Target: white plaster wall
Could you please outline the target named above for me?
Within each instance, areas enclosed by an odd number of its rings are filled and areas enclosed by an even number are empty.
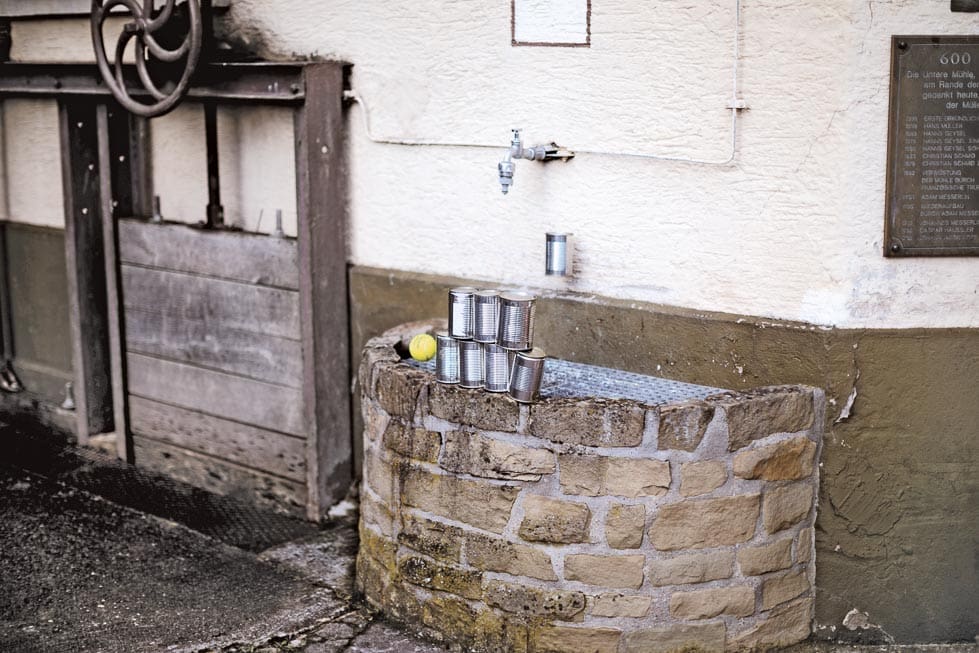
[[[16,222],[59,228],[64,226],[63,194],[57,105],[53,100],[9,99],[2,103],[3,174],[2,178],[6,202],[3,206],[4,218]]]
[[[849,327],[979,326],[979,258],[887,260],[881,256],[890,35],[896,33],[974,33],[974,14],[951,14],[947,2],[832,0],[742,1],[741,94],[752,108],[741,117],[734,165],[716,166],[581,153],[568,164],[519,161],[511,195],[501,196],[495,172],[512,127],[522,127],[530,142],[554,140],[574,150],[614,150],[719,160],[728,158],[735,0],[592,2],[591,48],[511,47],[509,2],[337,0],[333,1],[235,0],[228,17],[242,37],[267,56],[289,58],[297,54],[341,58],[354,63],[352,84],[370,108],[374,136],[497,146],[492,148],[384,145],[368,140],[357,105],[349,112],[350,244],[353,263],[424,272],[467,275],[500,283],[576,291],[674,305]],[[280,206],[294,217],[291,125],[286,114],[251,114],[233,109],[221,111],[222,171],[228,221],[254,224],[263,208],[262,232],[271,227],[268,211]],[[167,217],[201,220],[206,199],[201,113],[191,105],[153,125],[157,185]],[[579,276],[566,285],[543,277],[543,232],[557,229],[577,233]],[[74,47],[83,59],[88,43],[60,39],[56,52]],[[27,60],[44,58],[15,45],[17,57]]]

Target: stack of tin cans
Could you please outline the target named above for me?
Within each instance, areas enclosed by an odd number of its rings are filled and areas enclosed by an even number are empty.
[[[520,292],[501,292],[497,290],[478,290],[472,287],[458,287],[450,290],[448,294],[449,331],[437,332],[436,379],[441,383],[458,384],[462,387],[497,392],[508,392],[512,398],[523,403],[531,403],[537,399],[543,374],[545,354],[540,348],[533,348],[535,296]]]

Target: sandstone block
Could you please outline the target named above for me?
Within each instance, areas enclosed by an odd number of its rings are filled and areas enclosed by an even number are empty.
[[[428,394],[428,409],[430,414],[454,423],[471,426],[480,429],[505,432],[516,432],[519,416],[519,404],[500,394],[483,392],[476,392],[453,385],[433,383]]]
[[[559,456],[560,470],[559,481],[563,493],[590,496],[612,495],[633,498],[648,496],[663,496],[668,490],[671,479],[670,465],[668,461],[568,454]]]
[[[410,585],[398,583],[391,583],[385,589],[382,596],[381,604],[386,615],[400,621],[411,623],[418,623],[422,621],[423,616],[423,600],[415,593],[414,588]]]
[[[733,470],[736,477],[748,479],[759,479],[771,481],[780,480],[796,480],[809,477],[812,473],[816,444],[807,437],[800,436],[765,446],[741,451],[733,459]]]
[[[800,563],[807,563],[811,561],[814,546],[813,529],[810,527],[801,530],[799,533],[796,548],[796,561]]]
[[[797,523],[808,515],[811,509],[813,500],[813,490],[811,486],[806,484],[796,484],[785,487],[773,488],[766,492],[764,500],[763,521],[767,533],[773,533],[789,527]]]
[[[367,450],[364,454],[364,480],[366,485],[377,494],[381,501],[388,505],[393,505],[396,488],[397,476],[395,472],[395,463],[384,460],[377,451]]]
[[[605,529],[606,539],[610,547],[618,549],[635,549],[641,546],[645,528],[645,505],[634,505],[616,504],[611,507],[606,520]]]
[[[790,567],[792,563],[791,551],[792,541],[790,537],[764,546],[744,547],[738,551],[737,558],[741,573],[746,576],[751,575],[759,575]]]
[[[534,653],[617,653],[622,632],[616,629],[604,628],[592,628],[555,626],[541,629],[532,635],[531,643]]]
[[[376,368],[376,376],[375,397],[382,408],[391,415],[403,418],[410,422],[415,414],[420,393],[427,385],[432,376],[428,373],[411,367],[402,363],[381,363]]]
[[[540,480],[542,474],[550,474],[556,470],[556,462],[554,453],[543,449],[535,449],[491,438],[469,431],[452,431],[445,434],[445,450],[441,465],[445,469],[455,472],[490,478],[536,481]]]
[[[358,382],[362,393],[373,397],[374,389],[374,381],[377,367],[382,363],[397,364],[401,359],[389,344],[371,341],[362,352],[360,365],[358,371]]]
[[[736,650],[767,651],[780,649],[805,640],[811,634],[812,612],[813,601],[810,597],[788,605],[775,611],[765,620],[748,630],[737,635],[729,641],[729,649]]]
[[[671,480],[670,463],[666,461],[607,457],[606,464],[605,490],[607,494],[632,498],[651,496],[662,496],[668,491]]]
[[[550,556],[545,552],[530,546],[473,533],[465,535],[467,561],[471,566],[484,570],[534,578],[547,581],[557,581]]]
[[[558,456],[560,470],[559,479],[561,490],[564,494],[587,496],[599,496],[604,494],[606,466],[604,457],[596,456],[567,454]]]
[[[611,593],[596,596],[592,598],[589,612],[592,616],[615,618],[641,618],[647,616],[653,599],[649,596],[635,595],[627,595]]]
[[[659,415],[659,425],[658,446],[660,450],[673,449],[688,451],[694,451],[703,439],[706,430],[714,415],[714,407],[704,402],[689,402],[678,404],[672,404],[660,408]]]
[[[365,523],[369,524],[386,536],[394,538],[394,517],[392,513],[386,505],[373,499],[368,493],[362,492],[360,498],[360,508],[361,518]]]
[[[524,498],[524,517],[521,523],[518,534],[523,540],[557,543],[588,542],[591,516],[590,508],[584,504],[557,500],[535,495],[529,495]]]
[[[606,446],[613,447],[633,447],[641,444],[645,426],[645,419],[646,411],[644,407],[631,402],[609,402],[606,408],[606,413],[609,431]]]
[[[682,555],[669,559],[652,561],[649,569],[650,583],[656,586],[691,584],[729,578],[733,575],[734,555],[733,551],[719,551],[706,553]]]
[[[777,578],[769,579],[764,582],[762,589],[762,610],[768,610],[780,604],[797,597],[810,589],[810,583],[805,573],[801,572]]]
[[[413,467],[406,470],[402,495],[402,501],[407,505],[493,532],[502,533],[509,519],[513,504],[520,488],[433,474],[425,470]]]
[[[625,634],[623,641],[622,653],[650,653],[659,651],[677,653],[681,651],[699,652],[719,652],[725,649],[725,626],[723,622],[700,624],[681,624],[659,628],[645,629]]]
[[[754,441],[776,433],[792,433],[811,428],[814,419],[813,392],[806,388],[795,386],[776,386],[755,391],[749,394],[739,396],[733,400],[720,402],[726,409],[729,432],[729,450],[734,451],[742,448]]]
[[[727,480],[727,471],[725,462],[718,460],[711,460],[707,461],[689,462],[683,464],[681,468],[681,479],[680,494],[685,497],[698,496],[708,493],[722,486]]]
[[[397,545],[392,541],[380,536],[367,527],[362,522],[359,526],[359,536],[360,542],[358,552],[361,556],[365,555],[369,557],[391,572],[396,568],[396,559]]]
[[[736,544],[750,540],[754,534],[760,505],[759,495],[744,495],[712,499],[690,500],[661,507],[649,532],[650,541],[658,550],[672,550],[692,548],[708,548]]]
[[[680,619],[689,619],[694,620],[711,618],[723,614],[739,617],[751,616],[755,611],[755,593],[753,588],[748,586],[736,586],[672,593],[670,600],[670,612],[673,617]]]
[[[595,399],[561,399],[545,399],[531,407],[529,426],[530,433],[535,436],[556,442],[589,446],[602,446],[605,440],[605,403]]]
[[[405,457],[431,463],[437,463],[441,446],[441,437],[439,433],[409,426],[399,419],[393,419],[388,422],[383,434],[383,443],[385,447]]]
[[[472,641],[472,650],[483,651],[490,653],[528,653],[528,630],[526,626],[491,609],[483,609],[478,612],[473,628],[475,634]]]
[[[480,599],[482,595],[482,573],[429,560],[420,556],[407,556],[398,561],[398,570],[402,578],[408,582],[418,586],[446,592],[471,599]]]
[[[644,574],[643,568],[646,558],[642,555],[629,555],[613,556],[582,554],[569,554],[565,560],[565,580],[573,580],[596,586],[612,588],[626,588],[637,589],[642,585]]]
[[[568,590],[547,590],[498,581],[488,581],[484,588],[483,599],[486,604],[508,612],[528,617],[545,617],[549,619],[570,620],[584,611],[586,603],[585,595],[580,592]]]
[[[386,429],[391,417],[379,407],[375,401],[369,398],[362,399],[362,416],[364,423],[364,432],[368,440],[375,441],[383,434]]]
[[[477,611],[464,600],[442,595],[435,595],[423,604],[422,622],[427,626],[443,633],[450,633],[455,638],[471,641],[474,635],[474,626],[477,616]]]
[[[370,604],[379,607],[383,606],[383,594],[390,585],[390,572],[382,565],[361,551],[356,558],[355,567],[355,580],[357,589],[367,598]]]
[[[399,543],[413,550],[436,559],[459,563],[464,533],[462,529],[426,519],[404,512],[402,516],[402,529],[398,536]]]

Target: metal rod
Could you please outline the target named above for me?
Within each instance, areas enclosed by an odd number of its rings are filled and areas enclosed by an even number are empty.
[[[208,197],[206,228],[220,228],[224,226],[224,215],[220,195],[220,180],[217,125],[217,106],[212,102],[204,102],[207,161]]]

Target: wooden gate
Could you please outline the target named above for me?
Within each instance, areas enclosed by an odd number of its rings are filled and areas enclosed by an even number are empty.
[[[352,477],[345,197],[342,133],[344,64],[333,62],[301,64],[210,64],[199,67],[190,101],[285,105],[293,107],[298,231],[296,239],[149,222],[152,179],[147,162],[146,123],[128,117],[113,102],[93,65],[0,64],[0,96],[45,96],[59,99],[66,223],[65,240],[78,437],[83,445],[92,434],[115,432],[120,457],[198,486],[319,519],[345,495]]]

